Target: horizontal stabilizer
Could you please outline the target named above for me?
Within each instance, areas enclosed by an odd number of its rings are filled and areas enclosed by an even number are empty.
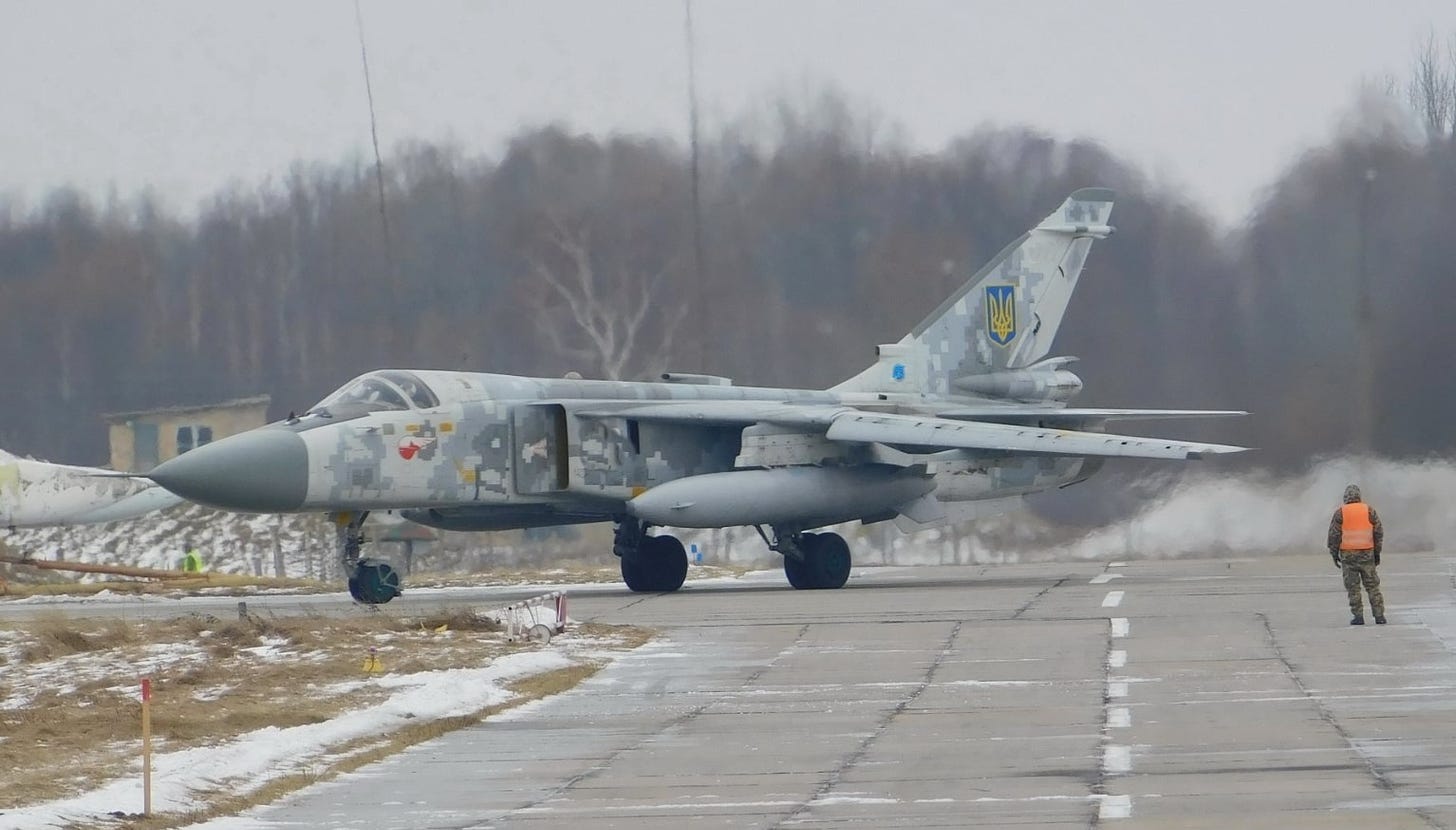
[[[943,504],[932,493],[927,493],[908,503],[901,505],[897,508],[901,517],[907,519],[907,523],[922,528],[936,527],[946,523],[948,516]]]
[[[951,502],[938,502],[938,516],[932,514],[927,520],[924,514],[910,508],[922,508],[921,502],[928,498],[933,499],[932,493],[904,507],[894,523],[899,530],[905,533],[913,533],[949,524],[953,525],[1023,509],[1027,503],[1023,496],[1015,496],[982,500]]]

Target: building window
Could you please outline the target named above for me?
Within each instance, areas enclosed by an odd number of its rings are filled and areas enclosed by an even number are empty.
[[[177,429],[176,443],[177,447],[177,454],[180,455],[189,451],[194,448],[193,433],[193,429],[189,426],[184,426]]]
[[[209,426],[198,426],[196,429],[196,446],[200,447],[212,442],[213,438],[213,429]]]

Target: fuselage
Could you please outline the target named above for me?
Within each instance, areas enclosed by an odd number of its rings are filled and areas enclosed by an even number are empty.
[[[304,415],[200,448],[153,471],[156,480],[190,499],[228,509],[261,512],[400,510],[414,520],[452,529],[504,528],[603,520],[622,514],[624,504],[647,490],[682,478],[746,469],[786,466],[853,466],[867,464],[861,448],[834,444],[812,430],[772,427],[773,407],[816,406],[924,413],[960,406],[977,399],[698,384],[549,379],[462,372],[381,370],[357,378]],[[954,501],[1019,495],[1064,484],[1084,476],[1084,458],[986,455],[949,462],[932,472],[937,498]],[[662,419],[651,413],[651,404],[697,402],[688,418]]]

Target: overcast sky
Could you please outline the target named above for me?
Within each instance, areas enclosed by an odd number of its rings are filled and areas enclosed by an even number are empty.
[[[901,127],[911,145],[931,150],[980,125],[1028,124],[1062,137],[1093,137],[1167,182],[1184,187],[1226,223],[1241,219],[1258,190],[1301,150],[1328,137],[1365,77],[1407,73],[1415,45],[1433,29],[1442,40],[1456,33],[1456,2],[1445,0],[1229,2],[976,2],[960,1],[834,2],[697,0],[694,6],[704,130],[709,131],[779,92],[829,83]],[[175,208],[188,209],[228,181],[259,182],[298,159],[334,161],[369,150],[368,118],[352,0],[115,3],[0,1],[0,190],[34,199],[58,183],[128,195],[149,187]],[[407,139],[449,140],[493,154],[521,127],[557,121],[588,132],[632,131],[686,136],[683,0],[411,2],[362,2],[381,137],[385,148]]]

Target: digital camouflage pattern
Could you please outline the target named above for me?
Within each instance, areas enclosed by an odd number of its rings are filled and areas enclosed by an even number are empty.
[[[1048,354],[1094,240],[1109,236],[1114,193],[1104,188],[1083,188],[1071,194],[1057,210],[998,254],[955,293],[895,345],[881,347],[881,363],[841,385],[836,390],[914,391],[942,395],[981,390],[963,383],[981,384],[976,378],[1030,368]]]
[[[1375,554],[1371,551],[1344,551],[1340,556],[1343,579],[1352,615],[1358,617],[1363,616],[1361,589],[1362,583],[1368,596],[1373,614],[1377,617],[1383,617],[1385,612],[1383,595],[1381,589],[1375,561]]]

